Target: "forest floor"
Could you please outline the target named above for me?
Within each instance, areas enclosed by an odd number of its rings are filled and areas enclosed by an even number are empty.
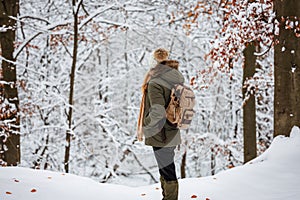
[[[244,165],[230,169],[209,177],[180,179],[179,182],[179,200],[186,200],[190,199],[213,200],[296,200],[300,199],[300,128],[294,127],[289,138],[281,136],[276,137],[268,150],[257,158]],[[0,167],[0,200],[81,200],[85,199],[92,200],[158,200],[162,198],[160,184],[138,187],[132,187],[121,185],[98,183],[91,179],[69,174],[40,170],[36,170],[19,167]]]

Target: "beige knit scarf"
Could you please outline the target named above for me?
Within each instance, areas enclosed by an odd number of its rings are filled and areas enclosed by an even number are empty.
[[[144,111],[145,101],[146,97],[147,85],[150,80],[152,72],[151,73],[151,69],[146,75],[144,79],[143,84],[141,88],[142,92],[142,97],[140,105],[140,111],[138,120],[137,137],[138,141],[142,141],[143,139],[144,134],[142,128],[144,115]]]

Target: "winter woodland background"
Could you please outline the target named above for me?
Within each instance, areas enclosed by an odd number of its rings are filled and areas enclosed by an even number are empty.
[[[21,166],[59,171],[65,171],[65,160],[66,146],[70,146],[69,172],[88,177],[100,182],[126,183],[127,185],[150,184],[158,181],[158,172],[151,148],[137,141],[135,135],[141,95],[140,88],[145,74],[150,66],[151,52],[160,46],[170,50],[171,58],[180,61],[180,71],[184,74],[187,84],[191,83],[197,97],[196,114],[192,126],[188,131],[182,131],[183,143],[176,149],[176,163],[179,177],[200,177],[210,175],[243,164],[243,105],[248,102],[243,100],[243,46],[236,43],[232,66],[220,68],[222,60],[210,59],[212,49],[225,41],[237,36],[239,28],[229,25],[230,32],[222,31],[225,24],[224,19],[230,7],[225,1],[147,0],[86,1],[20,0],[20,9],[17,23],[15,51],[19,88],[21,136]],[[254,77],[247,85],[255,87],[256,104],[257,142],[258,154],[264,152],[273,139],[273,50],[272,48],[257,58],[258,67]],[[272,8],[267,1],[261,1],[248,7],[248,12],[271,13]],[[245,10],[230,16],[240,16],[239,26],[250,27],[251,20],[243,21],[243,15],[249,18]],[[74,66],[74,38],[78,38],[77,55],[75,60],[74,83],[70,82],[72,66]],[[74,87],[73,106],[69,102],[70,87]],[[74,16],[78,19],[78,37],[74,37],[75,33]],[[228,55],[220,52],[216,56],[226,61]],[[259,46],[262,51],[266,49],[267,41]],[[70,142],[66,142],[66,133],[71,134]],[[70,106],[72,110],[72,120],[69,124]]]

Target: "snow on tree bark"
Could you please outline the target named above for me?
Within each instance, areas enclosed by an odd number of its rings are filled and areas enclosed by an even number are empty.
[[[19,0],[8,0],[6,1],[0,1],[0,27],[5,29],[4,31],[0,31],[0,46],[2,54],[1,56],[2,68],[1,86],[1,109],[0,114],[2,122],[0,126],[1,131],[0,134],[0,164],[2,163],[9,166],[14,165],[18,165],[20,162],[20,124],[19,101],[17,85],[16,67],[15,60],[13,54],[15,47],[14,45],[16,32],[16,21],[10,17],[16,17],[19,11]]]
[[[256,70],[256,56],[253,54],[255,53],[257,44],[254,42],[249,42],[244,50],[244,56],[243,79],[243,97],[244,101],[243,110],[243,119],[244,153],[244,163],[245,163],[253,159],[257,156],[257,150],[256,145],[257,147],[256,134],[256,119],[255,96],[255,87],[245,84],[245,81],[248,79],[253,78]]]
[[[278,30],[275,37],[274,57],[275,65],[275,76],[274,121],[274,136],[281,135],[286,135],[288,136],[293,126],[300,126],[300,73],[299,69],[300,63],[300,27],[299,23],[300,17],[300,1],[296,0],[274,0],[274,9],[276,14],[277,28]]]

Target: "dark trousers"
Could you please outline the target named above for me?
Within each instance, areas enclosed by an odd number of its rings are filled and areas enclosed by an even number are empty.
[[[176,147],[153,147],[155,157],[159,168],[159,172],[162,177],[167,181],[173,181],[177,180],[176,172],[175,168],[174,159],[175,153],[174,151]]]

